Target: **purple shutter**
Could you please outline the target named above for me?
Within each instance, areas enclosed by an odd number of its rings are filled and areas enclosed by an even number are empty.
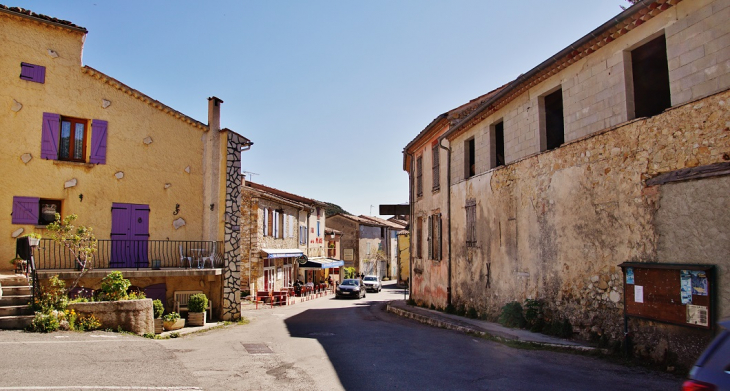
[[[52,113],[43,113],[42,134],[41,159],[58,160],[58,144],[60,140],[60,115]]]
[[[35,82],[43,84],[45,81],[45,67],[43,66],[25,63],[21,63],[21,71],[20,78],[24,80]]]
[[[12,224],[37,224],[39,221],[39,198],[35,197],[21,197],[17,196],[13,197],[12,220]]]
[[[134,258],[133,259],[134,264],[133,266],[138,268],[141,267],[145,268],[148,267],[148,241],[150,236],[149,233],[149,219],[150,209],[148,205],[132,205],[131,236],[133,247]]]
[[[107,132],[108,122],[101,120],[95,119],[92,121],[91,144],[91,152],[89,162],[95,164],[106,164],[107,137]]]

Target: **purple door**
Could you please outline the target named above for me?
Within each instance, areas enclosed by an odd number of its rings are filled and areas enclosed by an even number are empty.
[[[112,208],[112,225],[111,236],[112,242],[110,267],[125,268],[148,268],[149,214],[150,210],[148,205],[113,203]]]

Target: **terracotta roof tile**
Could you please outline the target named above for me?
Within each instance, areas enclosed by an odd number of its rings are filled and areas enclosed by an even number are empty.
[[[89,32],[85,28],[77,25],[69,21],[60,19],[53,17],[41,14],[35,13],[32,11],[18,7],[10,7],[0,4],[0,11],[5,11],[6,13],[19,15],[20,16],[27,17],[39,20],[44,22],[48,22],[66,27],[72,28],[75,30],[83,31],[85,33]]]

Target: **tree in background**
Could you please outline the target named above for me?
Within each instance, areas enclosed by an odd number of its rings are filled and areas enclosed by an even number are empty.
[[[334,216],[332,215],[339,214],[343,214],[350,215],[352,214],[346,211],[336,204],[326,202],[324,203],[328,205],[325,209],[325,217]]]

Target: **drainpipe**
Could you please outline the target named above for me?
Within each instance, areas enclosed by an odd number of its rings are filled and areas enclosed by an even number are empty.
[[[405,152],[410,158],[410,159],[409,184],[409,206],[410,210],[409,219],[410,220],[409,224],[410,238],[409,242],[410,252],[409,256],[410,260],[409,265],[409,275],[408,285],[409,300],[412,296],[413,272],[414,250],[413,244],[414,242],[414,237],[413,233],[415,228],[414,219],[414,206],[413,189],[414,183],[413,172],[415,164],[414,161],[414,154]]]
[[[448,254],[447,265],[448,269],[447,286],[447,306],[452,304],[452,293],[451,288],[452,284],[451,245],[451,195],[450,191],[451,175],[451,168],[450,163],[451,151],[450,146],[446,147],[442,144],[443,138],[439,140],[439,147],[447,151],[447,210],[448,222],[447,226],[448,234],[448,239],[447,248]]]

